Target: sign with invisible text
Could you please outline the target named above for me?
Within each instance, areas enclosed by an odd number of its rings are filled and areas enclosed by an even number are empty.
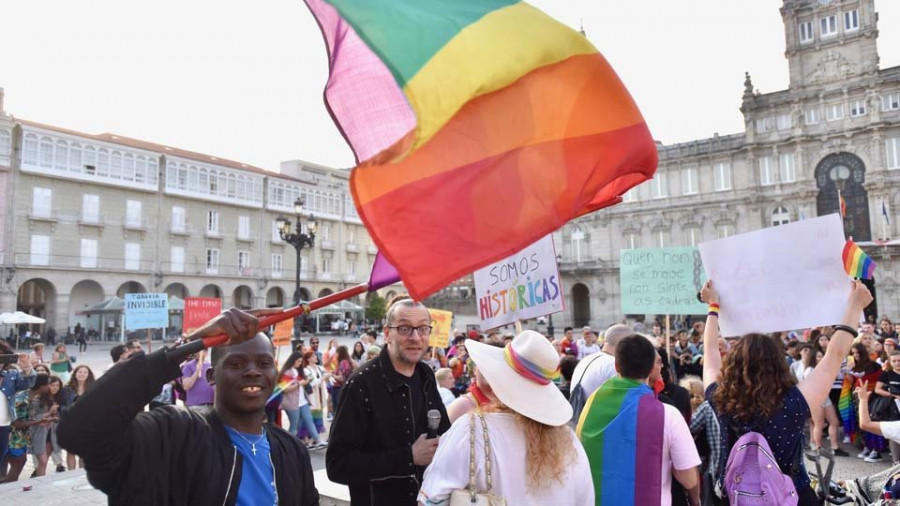
[[[136,330],[167,328],[169,324],[168,303],[168,295],[164,293],[129,293],[124,296],[125,326],[126,331]]]
[[[844,270],[841,256],[845,241],[842,221],[837,213],[825,216],[764,229],[719,240],[701,243],[699,247],[705,268],[719,295],[721,304],[719,323],[722,336],[727,337],[744,335],[751,332],[775,332],[840,323],[845,312],[850,291],[850,279]]]

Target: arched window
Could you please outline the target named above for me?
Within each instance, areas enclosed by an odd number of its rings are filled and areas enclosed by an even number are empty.
[[[98,149],[97,164],[97,175],[104,177],[108,177],[110,172],[110,158],[108,150],[104,148]]]
[[[196,193],[200,191],[199,180],[199,176],[200,170],[195,166],[191,166],[188,175],[188,190]]]
[[[123,158],[123,169],[122,176],[123,180],[128,181],[135,181],[135,163],[134,156],[130,153],[126,153]]]
[[[72,172],[79,173],[83,172],[82,157],[82,146],[78,143],[72,143],[69,147],[68,170]]]
[[[210,195],[216,195],[218,192],[219,183],[218,185],[218,172],[214,170],[209,170],[209,184],[208,191]]]
[[[139,155],[136,157],[135,168],[135,182],[141,183],[145,182],[146,178],[147,168],[147,162],[144,156]]]
[[[189,168],[184,164],[179,164],[178,169],[178,189],[183,190],[187,190],[188,186],[187,181]]]
[[[110,177],[114,179],[122,179],[123,171],[123,162],[122,153],[115,150],[111,152],[110,161]]]
[[[42,167],[51,168],[53,164],[53,140],[49,137],[41,137],[40,146],[40,164]]]
[[[23,162],[29,165],[38,165],[38,160],[39,144],[37,136],[33,134],[27,134],[24,139],[23,154]]]
[[[97,154],[95,149],[92,145],[88,145],[84,147],[83,154],[83,158],[84,170],[86,174],[92,175],[96,174],[97,168]]]
[[[786,208],[782,206],[778,206],[773,210],[772,215],[772,226],[777,226],[787,224],[791,221],[789,212]]]
[[[207,169],[201,167],[199,171],[199,192],[207,192],[210,188],[210,182],[209,173]]]
[[[236,198],[236,176],[233,174],[229,174],[227,178],[227,196],[230,198]]]
[[[61,171],[66,171],[68,162],[68,145],[66,141],[61,139],[56,140],[54,163],[54,168]]]
[[[159,160],[151,157],[147,161],[147,181],[149,184],[156,185],[158,181]]]
[[[11,133],[6,130],[0,130],[0,160],[2,160],[8,164],[10,159],[11,151]]]
[[[226,174],[223,172],[218,172],[217,194],[220,196],[226,196],[226,185],[227,187]]]

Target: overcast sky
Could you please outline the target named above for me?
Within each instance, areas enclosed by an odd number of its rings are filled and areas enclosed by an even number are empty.
[[[336,167],[352,166],[353,156],[330,119],[321,99],[327,75],[326,53],[317,25],[301,0],[158,0],[151,2],[112,0],[0,0],[0,86],[6,89],[6,111],[20,118],[91,133],[110,132],[196,151],[276,170],[280,161],[297,158]],[[785,89],[788,81],[780,0],[532,0],[535,5],[577,30],[582,19],[588,36],[612,64],[634,96],[656,138],[666,144],[743,131],[739,109],[745,69],[751,73],[755,87],[764,93]],[[900,0],[877,0],[880,20],[879,48],[882,68],[900,65]]]

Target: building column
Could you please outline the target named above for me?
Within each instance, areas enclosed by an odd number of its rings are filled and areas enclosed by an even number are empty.
[[[55,306],[53,307],[52,314],[49,310],[46,327],[54,327],[58,336],[65,336],[67,328],[69,324],[69,308],[70,294],[66,293],[66,294],[57,293],[56,296]]]

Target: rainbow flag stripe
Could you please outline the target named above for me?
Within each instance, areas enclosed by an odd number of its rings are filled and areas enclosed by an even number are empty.
[[[850,441],[855,443],[858,425],[852,399],[854,378],[848,374],[843,380],[838,405],[838,410],[844,427],[845,435],[852,440]]]
[[[276,385],[266,403],[267,404],[271,402],[275,399],[281,396],[283,392],[290,384],[295,378],[287,374],[283,374]]]
[[[872,279],[876,264],[860,247],[851,240],[847,240],[843,250],[842,257],[845,270],[851,277],[862,279]]]
[[[329,54],[330,75],[324,96],[331,115],[353,150],[358,164],[351,176],[351,188],[359,214],[382,254],[395,266],[411,294],[418,300],[465,274],[519,250],[576,217],[619,202],[628,189],[653,177],[658,162],[655,144],[639,110],[608,62],[585,37],[524,2],[506,0],[305,0],[322,31]]]
[[[584,446],[590,463],[597,505],[618,506],[652,506],[661,504],[662,486],[660,474],[646,471],[661,468],[664,442],[664,408],[648,385],[631,380],[616,377],[607,381],[588,399],[575,431]]]

